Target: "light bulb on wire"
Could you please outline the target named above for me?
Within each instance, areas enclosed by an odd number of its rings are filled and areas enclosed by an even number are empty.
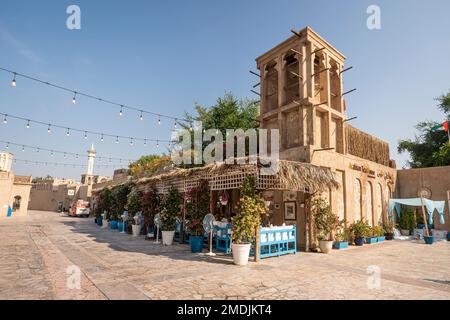
[[[49,123],[47,131],[49,133],[51,133],[51,126]]]
[[[68,127],[67,129],[66,136],[70,136],[70,131]]]
[[[87,132],[85,131],[84,139],[87,139]]]
[[[29,129],[30,127],[30,120],[28,120],[27,123],[26,128]]]
[[[15,72],[11,83],[12,88],[13,87],[16,87],[16,74]]]
[[[78,92],[74,91],[74,95],[72,101],[72,102],[75,106],[76,102],[76,97],[77,93]]]
[[[159,115],[158,118],[158,125],[161,125],[161,120]]]
[[[120,143],[119,142],[119,138],[120,137],[116,136],[116,144]]]
[[[6,124],[7,124],[7,115],[5,114],[4,116],[3,123]]]
[[[105,141],[104,140],[103,133],[101,136],[101,142]]]
[[[141,122],[143,119],[143,113],[141,110],[140,117]]]
[[[119,115],[122,116],[123,114],[123,107],[122,104],[119,112]]]

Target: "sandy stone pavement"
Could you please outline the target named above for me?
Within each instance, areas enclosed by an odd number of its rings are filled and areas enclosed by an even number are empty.
[[[351,248],[327,254],[299,252],[295,255],[265,259],[258,263],[250,262],[248,266],[240,267],[233,265],[231,257],[220,255],[213,257],[191,253],[188,245],[177,244],[168,247],[113,230],[102,229],[94,224],[93,218],[77,218],[65,217],[58,213],[31,211],[28,217],[6,218],[0,219],[0,299],[450,299],[450,242],[440,241],[430,246],[418,241],[387,241],[383,243]]]

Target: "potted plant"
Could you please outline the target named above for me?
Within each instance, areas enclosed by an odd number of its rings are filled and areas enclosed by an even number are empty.
[[[373,227],[374,232],[373,232],[375,237],[376,235],[377,239],[377,242],[383,242],[385,239],[385,232],[383,227],[381,226],[375,226],[376,227]]]
[[[160,205],[161,199],[156,190],[153,186],[151,189],[142,193],[140,201],[141,203],[141,208],[144,220],[144,228],[148,238],[152,238],[151,233],[156,233],[156,228],[154,228],[154,217],[156,213],[160,211]],[[153,237],[156,237],[156,234],[153,234]]]
[[[107,227],[108,223],[106,217],[106,210],[110,210],[111,208],[111,203],[112,199],[111,190],[107,188],[103,188],[98,194],[96,197],[95,202],[95,214],[97,218],[97,224],[100,226],[107,225],[104,227]],[[104,218],[105,215],[105,220]]]
[[[391,221],[388,220],[384,225],[385,239],[388,240],[393,240],[394,236],[394,226]]]
[[[181,200],[182,199],[177,189],[171,186],[168,193],[164,199],[161,206],[161,210],[160,214],[162,226],[161,225],[162,233],[162,241],[163,245],[172,245],[175,231],[174,230],[176,219],[180,212]]]
[[[112,190],[112,200],[110,218],[111,218],[110,223],[110,229],[118,229],[118,221],[125,208],[127,201],[128,194],[131,188],[131,184],[126,184],[124,185],[120,185],[116,187]]]
[[[369,234],[369,230],[370,226],[363,220],[359,220],[350,225],[350,231],[354,240],[355,245],[358,246],[362,246],[364,243],[364,238]]]
[[[189,240],[191,248],[191,252],[196,253],[201,252],[203,248],[204,235],[204,231],[202,222],[204,217],[209,210],[209,205],[210,201],[209,194],[208,182],[206,180],[202,180],[197,187],[192,189],[188,191],[189,197],[189,201],[186,206],[187,216],[190,222],[188,225],[189,235],[190,235]]]
[[[261,222],[261,216],[267,214],[268,210],[265,205],[263,197],[256,194],[256,185],[254,176],[249,176],[244,179],[240,190],[241,196],[239,201],[237,214],[231,218],[232,228],[232,251],[234,264],[242,266],[247,264],[250,251],[251,243],[255,238],[257,229]]]
[[[343,220],[339,222],[339,224],[336,229],[336,233],[334,237],[334,240],[333,247],[338,250],[348,248],[349,230],[345,226],[345,220]]]
[[[142,227],[141,222],[141,214],[137,215],[139,214],[141,209],[141,205],[140,200],[142,196],[142,193],[137,191],[133,191],[128,194],[127,198],[127,202],[125,207],[128,211],[131,218],[130,220],[132,225],[132,232],[133,236],[138,236],[140,235],[141,227]]]
[[[331,211],[331,207],[324,199],[319,197],[314,199],[311,204],[311,210],[316,230],[316,234],[318,234],[319,246],[320,250],[324,253],[328,253],[332,250],[333,242],[333,233],[339,224],[339,220],[337,216]]]
[[[404,207],[403,207],[401,211],[401,214],[399,223],[400,233],[404,236],[409,236],[411,231],[415,228],[416,224],[416,217],[415,212],[411,210]]]

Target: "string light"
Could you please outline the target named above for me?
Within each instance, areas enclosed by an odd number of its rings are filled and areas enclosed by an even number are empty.
[[[141,110],[140,118],[141,122],[143,119],[143,114]]]
[[[122,116],[123,114],[123,107],[122,104],[119,112],[119,115]]]
[[[104,140],[103,133],[101,136],[101,142],[105,141]]]
[[[84,134],[85,139],[87,139],[87,133],[101,137],[103,134],[103,137],[114,137],[119,138],[128,139],[133,138],[133,140],[144,141],[144,140],[151,141],[156,141],[156,139],[151,139],[147,138],[124,136],[110,134],[102,132],[86,130],[85,129],[73,128],[55,124],[47,123],[40,121],[11,115],[0,112],[0,117],[1,115],[4,117],[3,122],[6,124],[8,120],[8,116],[10,118],[21,120],[27,123],[29,122],[31,127],[31,123],[36,124],[43,125],[47,126],[47,132],[50,133],[51,131],[51,127],[54,127],[66,130],[66,131],[73,131],[85,133]],[[160,141],[170,143],[170,140],[158,140]]]
[[[177,123],[175,119],[174,124],[174,129],[178,128],[177,127]]]
[[[133,146],[134,142],[133,144],[133,138],[131,138],[130,141],[130,146]]]
[[[68,167],[66,166],[81,167],[86,167],[88,166],[84,164],[68,163],[39,161],[24,159],[20,159],[14,158],[13,162],[22,162],[26,164],[44,165],[46,166],[48,165],[61,166]],[[103,164],[99,165],[94,165],[99,168],[103,168],[114,167],[114,165]]]
[[[158,118],[158,125],[161,125],[161,120],[159,115]]]
[[[28,149],[35,149],[38,154],[41,150],[50,152],[56,154],[54,153],[62,154],[66,156],[74,156],[77,160],[79,157],[79,153],[75,153],[68,151],[60,150],[48,149],[37,146],[27,145],[28,144],[15,143],[10,141],[6,141],[0,140],[0,143],[4,143],[6,144],[6,148],[8,149],[10,145]],[[115,157],[111,157],[107,156],[111,159],[115,161],[136,161],[132,159],[117,158]],[[99,156],[99,158],[106,158],[106,156]],[[88,158],[88,154],[83,156]]]
[[[145,138],[144,142],[144,146],[147,146],[147,140]]]
[[[69,128],[67,128],[66,136],[69,136],[70,134]]]
[[[25,150],[25,148],[26,147],[22,146],[22,152],[26,151]]]
[[[119,142],[119,137],[117,135],[116,140],[117,145]]]
[[[76,96],[81,96],[102,102],[110,105],[119,106],[123,109],[133,110],[138,112],[150,114],[159,117],[164,117],[169,119],[180,120],[175,117],[168,115],[160,114],[155,112],[144,110],[140,108],[129,105],[122,104],[108,99],[106,99],[86,93],[81,92],[53,83],[31,76],[1,67],[0,66],[0,71],[4,71],[13,75],[13,79],[11,84],[14,88],[16,85],[16,75],[27,79],[33,81],[64,91],[74,93],[72,101],[74,105],[76,102]]]
[[[26,127],[28,130],[30,127],[30,120],[28,120]]]

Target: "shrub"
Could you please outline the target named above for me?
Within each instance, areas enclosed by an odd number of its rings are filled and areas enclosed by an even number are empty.
[[[256,228],[261,224],[261,216],[267,214],[268,210],[265,205],[262,197],[256,194],[255,177],[249,176],[244,179],[240,190],[241,196],[238,207],[238,212],[235,216],[231,218],[232,226],[232,238],[234,243],[239,244],[251,243],[255,239]]]
[[[349,240],[350,232],[348,228],[346,227],[345,226],[345,220],[341,220],[336,228],[336,233],[334,237],[334,240],[338,242],[348,241]]]
[[[209,189],[207,180],[202,180],[197,187],[190,190],[186,193],[187,202],[186,207],[186,216],[189,221],[188,227],[191,235],[196,236],[200,236],[204,233],[202,222],[204,217],[208,212],[210,200],[209,195]]]
[[[144,224],[148,233],[149,226],[154,224],[154,216],[160,209],[161,200],[155,188],[151,188],[151,189],[141,194],[141,198],[140,200],[141,204],[141,208],[144,219]]]
[[[399,228],[403,230],[411,230],[415,228],[416,226],[416,217],[415,212],[407,208],[403,207],[402,207],[399,224]]]
[[[99,193],[96,198],[94,215],[98,218],[105,210],[107,213],[111,210],[112,198],[112,194],[111,190],[107,188],[103,188]],[[108,215],[104,218],[108,219]]]
[[[319,240],[332,240],[334,231],[335,231],[339,224],[339,220],[338,216],[333,213],[330,206],[327,201],[322,198],[315,198],[311,204],[311,210],[314,221],[314,223]]]
[[[370,227],[367,222],[366,222],[363,220],[359,220],[350,225],[350,231],[353,237],[358,238],[363,238],[369,236],[371,233]]]
[[[130,192],[131,186],[132,185],[126,184],[124,185],[120,185],[116,187],[112,190],[112,199],[111,212],[110,216],[111,220],[118,220],[120,216],[123,212],[125,208],[127,201],[128,193]]]
[[[170,231],[174,230],[176,219],[180,212],[181,198],[180,194],[177,189],[171,186],[167,195],[164,199],[161,205],[161,211],[160,213],[162,225],[162,231]]]

